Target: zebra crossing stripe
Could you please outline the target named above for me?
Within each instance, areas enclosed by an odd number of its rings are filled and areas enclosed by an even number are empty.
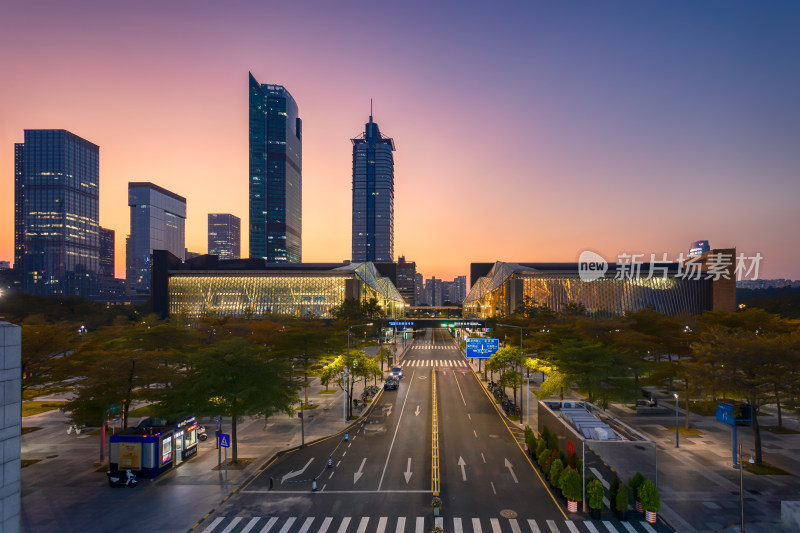
[[[636,533],[636,531],[634,527],[628,522],[623,522],[623,524],[626,530],[630,533]]]
[[[416,522],[416,533],[423,533],[424,527],[424,517],[417,517]]]
[[[589,529],[590,533],[599,533],[598,529],[595,527],[593,523],[589,522],[584,522],[587,528]]]
[[[217,517],[204,531],[203,533],[209,533],[213,532],[216,527],[223,521],[225,520],[225,517]]]
[[[231,533],[233,530],[238,524],[242,519],[241,517],[235,517],[228,526],[221,532],[224,533]]]
[[[310,528],[312,523],[314,522],[314,517],[310,517],[306,519],[298,533],[306,533],[308,532]]]
[[[278,519],[277,517],[273,517],[268,520],[268,521],[266,525],[262,529],[260,533],[268,533],[275,523],[276,523]]]
[[[345,533],[349,524],[351,520],[351,517],[345,517],[340,525],[339,530],[338,528],[338,533]]]
[[[461,518],[454,518],[454,532],[457,533],[463,533],[462,520]]]
[[[289,530],[293,524],[296,520],[296,518],[294,517],[290,517],[284,525],[282,529],[281,529],[279,533],[288,533]]]
[[[405,529],[405,524],[406,518],[404,517],[399,517],[396,529],[396,533],[403,533]]]
[[[366,533],[366,529],[369,521],[369,517],[362,517],[359,526],[357,530],[357,533]]]
[[[377,531],[376,533],[385,533],[388,517],[380,517],[379,519]]]
[[[579,531],[577,527],[574,523],[573,521],[567,520],[565,522],[567,526],[571,533],[579,533]],[[589,521],[585,523],[589,524]]]
[[[610,533],[618,533],[618,530],[614,527],[612,523],[608,521],[602,521],[603,524],[609,532]]]
[[[500,527],[499,520],[495,518],[491,518],[493,519],[490,519],[490,524],[492,528],[493,533],[501,533],[501,529]]]
[[[647,533],[656,533],[655,529],[651,527],[649,523],[645,522],[640,522],[641,526],[644,528]]]
[[[242,530],[241,533],[249,533],[252,528],[260,521],[261,517],[253,517],[248,523]]]
[[[326,533],[332,521],[332,517],[326,517],[320,527],[320,529],[318,533]]]
[[[528,524],[532,532],[533,533],[541,533],[539,528],[538,525],[535,520],[531,519],[528,519]]]
[[[550,529],[551,533],[560,533],[556,525],[554,520],[547,520],[546,522],[547,524]]]
[[[509,519],[509,522],[513,533],[521,533],[521,530],[516,519]]]
[[[474,533],[482,533],[482,530],[480,520],[477,518],[473,518],[472,521]]]

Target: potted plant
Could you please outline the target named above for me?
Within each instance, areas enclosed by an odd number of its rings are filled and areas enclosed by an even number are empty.
[[[657,517],[657,513],[661,507],[660,497],[657,487],[649,480],[645,480],[638,489],[639,500],[645,512],[647,522],[652,524],[656,523]]]
[[[600,481],[596,479],[592,479],[586,486],[586,493],[587,501],[589,505],[592,518],[599,519],[601,515],[601,510],[603,506],[603,502],[604,492],[603,487]]]
[[[645,480],[643,475],[639,472],[635,472],[637,473],[629,479],[628,484],[631,491],[634,497],[637,512],[643,512],[638,492],[639,487],[642,485]]]
[[[439,516],[442,503],[441,499],[438,496],[434,496],[431,501],[431,505],[434,511],[434,516]]]
[[[553,460],[553,462],[548,473],[550,482],[555,486],[556,486],[562,473],[564,469],[563,462],[559,459]]]
[[[629,503],[629,499],[628,488],[624,484],[620,484],[614,499],[617,516],[620,521],[625,521],[627,517],[627,510]]]
[[[443,529],[440,526],[436,525],[431,531],[431,533],[443,533]]]
[[[544,469],[544,466],[546,461],[550,454],[549,450],[545,449],[537,453],[537,462],[540,467],[540,468]]]
[[[577,512],[577,503],[582,500],[582,488],[581,479],[577,471],[571,468],[567,468],[562,473],[559,479],[558,485],[562,492],[563,496],[567,499],[568,503],[567,507],[569,512],[573,513]]]
[[[615,503],[617,494],[618,493],[621,482],[618,476],[614,475],[609,487],[609,502],[611,511],[616,511],[616,507]]]

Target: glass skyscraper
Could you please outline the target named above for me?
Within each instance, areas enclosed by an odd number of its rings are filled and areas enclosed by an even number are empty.
[[[210,214],[208,216],[208,254],[213,255],[217,255],[221,260],[240,259],[240,218],[230,214]]]
[[[99,269],[99,146],[65,130],[24,130],[24,143],[15,145],[15,267],[23,272],[23,288],[25,292],[42,295],[73,296],[91,297],[97,294],[97,280]]]
[[[127,242],[126,282],[128,295],[149,295],[150,286],[153,250],[166,250],[182,260],[185,259],[185,236],[186,198],[148,182],[129,182],[130,225],[131,229]]]
[[[353,145],[352,196],[352,261],[357,262],[393,262],[393,219],[394,177],[393,152],[395,148],[393,139],[381,135],[378,126],[370,115],[363,134],[357,138],[351,139]]]
[[[249,257],[263,259],[268,263],[301,263],[302,226],[302,124],[295,100],[283,86],[260,84],[249,72]]]

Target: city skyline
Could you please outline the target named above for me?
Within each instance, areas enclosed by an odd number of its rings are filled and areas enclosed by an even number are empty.
[[[167,6],[153,19],[149,4],[78,11],[54,2],[48,8],[16,4],[5,11],[0,33],[7,82],[0,89],[4,105],[0,131],[0,260],[13,260],[13,145],[23,141],[23,129],[66,129],[100,146],[100,225],[116,231],[116,276],[124,277],[124,236],[130,232],[126,202],[128,181],[148,180],[187,195],[187,248],[206,250],[206,214],[226,212],[248,220],[247,108],[242,73],[287,87],[300,104],[303,118],[303,261],[347,260],[351,245],[351,139],[359,133],[371,97],[382,127],[403,145],[396,164],[394,256],[406,255],[427,278],[454,279],[476,261],[575,261],[582,250],[593,249],[611,261],[621,252],[685,254],[692,239],[707,239],[716,247],[763,254],[760,277],[800,279],[800,253],[787,229],[800,225],[797,140],[800,112],[794,98],[800,83],[792,52],[800,47],[796,27],[800,7],[787,1],[755,6],[744,2],[692,4],[603,6],[588,2],[575,6],[509,4],[509,9],[486,10],[484,4],[464,2],[456,13],[442,5],[428,5],[424,19],[411,7],[393,6],[391,24],[385,22],[388,6],[368,13],[354,5],[336,6],[312,2],[316,8],[197,4],[189,15],[178,5]],[[261,10],[275,21],[269,37],[256,30]],[[352,50],[362,50],[371,67],[358,71]],[[280,54],[269,54],[271,42],[293,42]],[[363,47],[371,38],[393,44],[389,47]],[[23,40],[28,44],[22,51],[10,52]],[[186,91],[186,80],[203,80]]]

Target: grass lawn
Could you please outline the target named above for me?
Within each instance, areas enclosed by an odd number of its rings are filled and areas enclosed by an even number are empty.
[[[314,409],[318,407],[318,404],[303,404],[302,408],[304,411],[307,410]],[[301,407],[299,406],[295,408],[295,411],[300,411]]]
[[[772,433],[777,434],[800,434],[800,432],[785,427],[771,426],[761,426],[761,428]]]
[[[37,463],[41,461],[41,459],[22,459],[21,462],[21,468],[23,468]]]
[[[687,430],[684,426],[680,426],[678,432],[679,430],[679,435],[697,436],[705,434],[703,432],[696,428],[691,427]],[[675,432],[675,426],[667,426],[668,430],[673,433]]]
[[[41,427],[22,427],[21,430],[21,434],[23,435],[42,429]]]
[[[761,466],[758,466],[754,464],[750,464],[749,462],[743,461],[744,466],[746,471],[759,475],[790,475],[789,473],[781,469],[766,462],[763,462]]]
[[[149,416],[153,415],[152,407],[149,405],[145,405],[129,411],[128,416],[129,419],[133,417],[142,417]]]
[[[319,391],[318,394],[334,394],[339,391],[335,390],[321,390],[323,391]]]
[[[42,413],[57,409],[64,405],[67,401],[23,401],[22,406],[22,416],[24,417]]]
[[[22,395],[24,400],[31,400],[37,397],[42,396],[46,396],[60,393],[64,392],[69,389],[65,387],[45,386],[38,386],[24,389]]]

